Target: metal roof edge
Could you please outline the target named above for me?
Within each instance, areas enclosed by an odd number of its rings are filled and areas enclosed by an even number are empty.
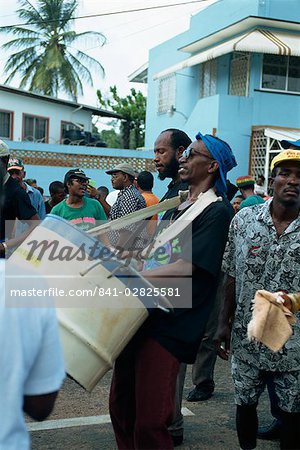
[[[0,91],[10,92],[17,95],[21,95],[27,97],[35,98],[35,99],[44,101],[63,105],[75,108],[82,107],[82,109],[86,111],[90,111],[92,114],[97,115],[104,117],[111,117],[119,119],[123,119],[121,115],[110,111],[79,103],[67,100],[60,99],[41,94],[38,94],[9,86],[4,85],[0,85]]]

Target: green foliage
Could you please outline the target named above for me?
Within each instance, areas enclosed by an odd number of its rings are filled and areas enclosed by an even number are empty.
[[[19,0],[21,8],[16,11],[21,19],[25,21],[25,26],[9,26],[0,28],[0,32],[11,33],[15,38],[2,45],[2,49],[10,51],[15,48],[16,52],[9,56],[4,69],[9,74],[4,83],[9,83],[18,73],[21,77],[20,88],[28,87],[31,92],[57,97],[59,90],[63,91],[76,102],[78,95],[83,94],[83,82],[87,82],[92,86],[92,76],[88,67],[104,73],[104,69],[98,61],[79,50],[74,48],[75,44],[83,38],[92,40],[95,45],[103,45],[106,39],[102,33],[89,31],[81,33],[77,33],[71,30],[75,13],[78,6],[78,0],[38,0],[36,8],[29,0]]]
[[[97,91],[97,95],[101,106],[107,109],[110,109],[123,117],[120,128],[122,141],[122,147],[127,148],[133,148],[142,147],[144,144],[144,135],[146,111],[146,98],[140,91],[136,91],[133,87],[131,90],[131,94],[123,98],[118,95],[116,86],[110,86],[111,99],[104,99],[99,89]]]
[[[93,134],[98,136],[99,140],[104,141],[107,145],[108,148],[121,148],[122,146],[122,142],[120,134],[116,132],[115,128],[119,127],[118,126],[118,121],[116,120],[112,120],[106,125],[113,127],[113,128],[105,130],[99,131],[97,124],[92,124],[92,132]]]
[[[100,133],[101,140],[105,142],[106,143],[108,148],[121,148],[122,146],[121,136],[113,129],[109,129],[111,130],[102,130]]]

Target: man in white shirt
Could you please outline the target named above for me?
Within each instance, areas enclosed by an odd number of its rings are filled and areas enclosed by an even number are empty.
[[[1,259],[0,264],[0,364],[1,371],[0,382],[0,449],[11,450],[26,450],[30,448],[30,441],[23,414],[23,410],[35,420],[44,420],[52,411],[57,394],[65,375],[63,359],[58,334],[56,314],[54,308],[9,308],[9,298],[5,299],[5,260]],[[0,201],[1,203],[2,178],[0,173]]]

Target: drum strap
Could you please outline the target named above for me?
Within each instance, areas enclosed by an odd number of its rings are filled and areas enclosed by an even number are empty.
[[[146,219],[155,215],[162,212],[178,207],[187,197],[188,191],[180,191],[178,196],[171,198],[152,206],[138,210],[125,216],[115,220],[107,222],[86,232],[94,236],[98,236],[106,232],[113,230],[117,230],[125,227],[142,220]]]
[[[151,254],[153,254],[157,248],[161,247],[169,241],[173,239],[181,233],[187,226],[191,224],[194,219],[198,216],[211,204],[217,201],[222,201],[222,197],[217,197],[213,189],[210,189],[204,193],[200,193],[197,199],[194,204],[190,207],[181,215],[167,228],[156,238],[154,242],[149,245],[142,253],[148,257],[151,257]]]

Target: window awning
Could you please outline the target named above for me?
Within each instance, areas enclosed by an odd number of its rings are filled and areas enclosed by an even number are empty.
[[[185,68],[190,67],[232,52],[236,51],[260,53],[265,53],[283,55],[300,56],[300,34],[295,34],[284,32],[265,29],[261,28],[258,28],[249,32],[222,43],[214,47],[207,49],[155,74],[153,78],[155,80]]]
[[[265,136],[269,137],[278,141],[284,140],[291,141],[295,141],[300,139],[300,130],[290,130],[275,128],[266,128],[264,131]]]

